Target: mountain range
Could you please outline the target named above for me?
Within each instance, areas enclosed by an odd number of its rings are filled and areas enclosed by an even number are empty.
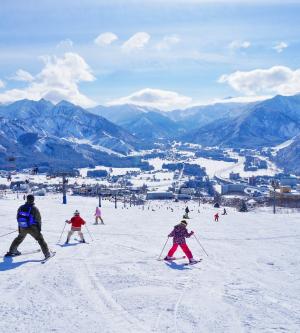
[[[251,148],[276,145],[289,139],[300,133],[300,94],[293,96],[276,96],[270,99],[259,102],[245,103],[235,103],[229,102],[203,106],[197,106],[181,110],[176,110],[165,112],[155,109],[132,105],[115,106],[105,107],[101,106],[88,110],[105,117],[135,135],[138,139],[153,143],[159,140],[176,140],[210,146]]]
[[[174,110],[167,113],[167,116],[174,121],[178,123],[187,131],[200,128],[219,119],[224,118],[231,118],[239,115],[243,113],[245,109],[252,105],[249,103],[232,103],[229,102],[225,103],[218,103],[210,105],[196,106],[192,107],[182,110]]]
[[[137,106],[128,104],[120,106],[112,106],[108,107],[100,106],[87,110],[95,114],[100,115],[106,118],[130,132],[143,142],[151,142],[152,144],[159,140],[172,139],[176,138],[181,131],[183,127],[180,123],[174,121],[163,112],[157,109]]]
[[[293,96],[278,96],[261,102],[248,105],[243,105],[243,110],[235,115],[231,113],[229,116],[222,117],[199,128],[186,133],[180,138],[184,141],[201,144],[205,146],[215,146],[247,148],[253,148],[267,146],[273,146],[283,142],[295,136],[300,133],[300,94]]]
[[[50,166],[59,165],[66,167],[76,167],[100,164],[142,164],[141,158],[128,157],[129,153],[144,148],[152,148],[158,143],[165,143],[174,140],[210,146],[246,148],[253,148],[277,145],[300,134],[300,94],[293,96],[278,96],[261,102],[249,103],[222,103],[166,112],[156,109],[132,105],[100,106],[87,110],[66,101],[61,102],[55,105],[43,99],[39,101],[22,100],[8,105],[0,105],[0,161],[2,168],[8,165],[7,161],[15,159],[17,167],[26,167],[31,164]],[[281,150],[278,154],[278,163],[291,155],[285,150]],[[298,138],[289,149],[297,149]]]
[[[100,116],[94,115],[80,107],[65,101],[59,103],[55,105],[45,100],[36,101],[22,100],[0,108],[0,162],[2,166],[8,165],[8,159],[19,167],[29,167],[33,164],[48,166],[77,167],[107,163],[118,160],[123,156],[136,149],[139,144],[138,140],[130,133]]]

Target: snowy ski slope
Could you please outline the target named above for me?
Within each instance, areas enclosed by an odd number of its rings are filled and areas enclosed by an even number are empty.
[[[194,266],[183,266],[185,260],[169,263],[156,260],[166,239],[167,235],[181,218],[185,208],[184,203],[154,202],[143,210],[139,207],[123,208],[121,204],[115,210],[113,202],[103,201],[103,217],[106,225],[93,226],[93,215],[97,200],[93,198],[69,197],[68,205],[62,205],[60,197],[54,195],[35,199],[43,217],[43,234],[50,247],[58,252],[56,256],[44,265],[40,265],[41,253],[9,259],[0,259],[0,332],[42,333],[55,332],[71,333],[174,332],[188,333],[277,332],[300,332],[300,214],[278,215],[274,216],[269,212],[238,213],[228,207],[228,216],[221,216],[219,224],[211,221],[216,209],[206,206],[190,205],[189,231],[193,229],[210,256],[205,256],[194,239],[187,240],[195,258],[203,258],[202,262]],[[95,240],[91,241],[84,227],[84,235],[91,244],[78,244],[74,240],[67,248],[56,245],[66,218],[70,218],[75,209],[79,209]],[[15,213],[22,200],[11,197],[0,200],[1,235],[16,228]],[[4,255],[16,233],[0,239],[0,250]],[[19,249],[24,250],[39,248],[29,236]],[[171,204],[174,211],[167,209]]]

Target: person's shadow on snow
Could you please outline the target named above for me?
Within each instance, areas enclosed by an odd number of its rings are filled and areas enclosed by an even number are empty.
[[[169,268],[177,270],[190,270],[190,266],[189,268],[188,265],[184,264],[185,263],[179,264],[174,261],[168,261],[170,262],[165,262],[165,263]]]
[[[13,257],[4,257],[3,260],[3,262],[0,262],[0,272],[2,271],[6,271],[10,270],[15,269],[27,263],[34,262],[39,262],[42,260],[31,260],[19,261],[15,262],[13,261]]]

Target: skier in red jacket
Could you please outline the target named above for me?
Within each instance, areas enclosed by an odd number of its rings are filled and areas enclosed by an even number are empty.
[[[182,220],[180,224],[176,225],[173,230],[168,236],[169,237],[173,237],[173,245],[164,259],[164,260],[169,261],[173,260],[174,258],[173,256],[179,245],[183,251],[186,255],[189,260],[191,264],[198,262],[193,258],[193,256],[188,246],[187,246],[185,238],[189,238],[190,237],[195,233],[192,231],[189,233],[186,228],[188,223],[184,220]]]
[[[217,223],[219,219],[219,215],[217,212],[214,216],[215,223],[216,221]]]
[[[71,229],[68,234],[65,244],[68,244],[71,236],[73,235],[73,233],[77,231],[79,236],[80,236],[82,244],[83,243],[85,243],[85,240],[83,234],[80,227],[86,223],[80,216],[80,214],[78,210],[76,210],[73,217],[72,217],[70,221],[68,220],[65,222],[72,225]]]

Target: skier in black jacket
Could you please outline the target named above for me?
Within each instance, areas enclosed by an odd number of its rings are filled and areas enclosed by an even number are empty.
[[[184,213],[183,218],[188,219],[189,219],[189,216],[188,215],[190,211],[187,205],[185,209],[185,215]]]
[[[15,238],[10,247],[9,252],[7,252],[6,256],[16,256],[22,254],[18,250],[19,245],[20,245],[29,233],[39,244],[42,250],[45,257],[46,258],[50,257],[50,252],[47,244],[45,241],[41,232],[41,215],[38,209],[34,203],[34,196],[31,194],[29,194],[25,204],[19,207],[17,214],[17,219],[19,226],[19,235]]]

